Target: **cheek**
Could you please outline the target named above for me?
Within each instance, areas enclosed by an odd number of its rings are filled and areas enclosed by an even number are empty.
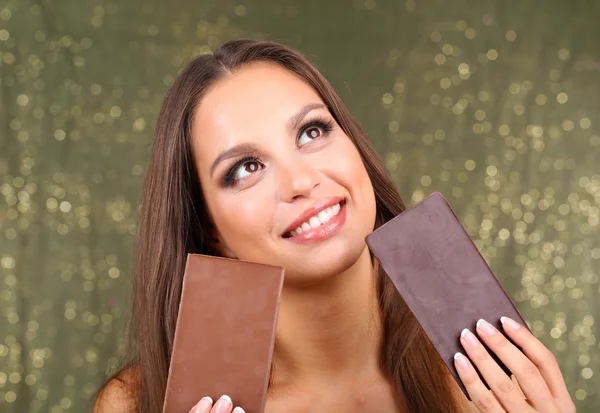
[[[272,207],[265,202],[267,198],[265,194],[258,194],[254,187],[246,191],[234,194],[227,194],[214,201],[209,207],[213,212],[214,222],[218,231],[226,244],[232,247],[236,245],[247,243],[250,240],[254,240],[269,232],[272,219]]]
[[[342,163],[339,170],[340,178],[349,191],[357,210],[364,219],[365,228],[373,228],[375,220],[376,210],[376,204],[374,190],[369,176],[358,151],[350,141],[342,153],[344,154]]]
[[[354,191],[364,192],[368,195],[372,190],[371,182],[358,151],[349,139],[347,140],[339,150],[336,158],[339,159],[338,172],[346,184]]]

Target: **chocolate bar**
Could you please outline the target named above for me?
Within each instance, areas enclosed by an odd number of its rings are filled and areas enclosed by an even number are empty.
[[[239,405],[248,413],[263,413],[274,345],[274,336],[284,273],[282,268],[230,259],[194,254],[188,254],[167,385],[163,413],[187,413],[204,395],[216,400],[225,394],[231,397],[234,405]]]
[[[465,328],[475,331],[477,321],[483,318],[502,332],[500,318],[507,315],[528,329],[524,320],[500,284],[446,200],[440,192],[434,192],[367,236],[366,241],[370,249],[380,263],[467,397],[467,392],[454,366],[454,354],[459,351],[465,353],[460,341],[460,333]],[[488,349],[490,354],[510,377],[510,370]]]

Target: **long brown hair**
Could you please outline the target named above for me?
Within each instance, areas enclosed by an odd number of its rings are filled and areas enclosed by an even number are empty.
[[[221,78],[251,62],[262,61],[275,63],[299,76],[318,93],[339,125],[356,146],[372,182],[376,201],[376,228],[403,211],[405,207],[393,183],[365,133],[324,77],[302,54],[280,44],[264,41],[238,40],[225,43],[213,53],[196,57],[178,77],[167,94],[157,122],[154,144],[142,194],[134,274],[132,316],[128,333],[131,354],[128,363],[111,378],[120,379],[127,370],[136,370],[131,389],[137,412],[158,413],[162,409],[173,342],[186,258],[188,253],[214,254],[210,247],[212,229],[192,155],[191,126],[195,109],[203,95]],[[455,413],[460,411],[448,370],[391,282],[379,267],[377,286],[383,321],[383,343],[381,364],[384,371],[394,383],[403,409],[415,413]]]

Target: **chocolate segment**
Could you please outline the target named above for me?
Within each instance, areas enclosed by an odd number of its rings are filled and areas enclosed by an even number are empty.
[[[194,254],[188,254],[180,304],[163,411],[165,413],[187,413],[203,396],[209,396],[215,401],[222,395],[226,394],[232,398],[234,405],[240,406],[248,413],[262,413],[264,409],[274,343],[274,335],[284,274],[282,268],[230,259]]]
[[[509,317],[528,328],[519,312],[494,275],[445,199],[439,192],[435,192],[367,236],[367,244],[390,278],[444,361],[464,393],[469,396],[454,367],[454,354],[459,351],[466,354],[460,342],[460,333],[465,327],[475,333],[476,323],[479,319],[485,319],[503,333],[500,320],[503,315]],[[510,377],[510,370],[488,349],[492,356]]]

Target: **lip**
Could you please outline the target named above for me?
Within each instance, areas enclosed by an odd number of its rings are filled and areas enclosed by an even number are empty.
[[[298,227],[303,223],[307,221],[313,216],[317,215],[318,213],[343,201],[344,201],[344,197],[334,197],[319,202],[307,209],[298,216],[285,230],[282,235],[282,236],[294,230]]]
[[[284,239],[300,243],[309,243],[319,241],[332,235],[344,225],[346,217],[346,203],[344,197],[336,197],[320,202],[303,212],[285,231],[284,235],[294,230],[313,216],[324,210],[337,204],[341,203],[341,208],[339,213],[327,222],[315,228],[305,231],[295,236],[289,237],[284,237]]]

